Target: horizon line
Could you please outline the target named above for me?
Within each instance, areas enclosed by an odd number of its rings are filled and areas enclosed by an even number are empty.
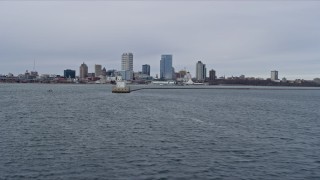
[[[0,2],[32,2],[30,1],[39,2],[55,2],[53,1],[60,2],[81,2],[79,1],[86,2],[104,2],[102,1],[109,2],[107,1],[112,2],[135,2],[133,1],[140,2],[182,2],[308,2],[306,1],[313,2],[320,2],[320,0],[0,0]]]

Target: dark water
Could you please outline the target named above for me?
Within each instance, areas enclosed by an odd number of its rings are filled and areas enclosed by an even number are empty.
[[[111,94],[111,86],[101,85],[49,85],[27,84],[0,84],[0,179],[282,179],[320,179],[320,90],[235,90],[215,89],[193,90],[146,90],[136,91],[129,94]],[[53,89],[52,93],[46,90]]]

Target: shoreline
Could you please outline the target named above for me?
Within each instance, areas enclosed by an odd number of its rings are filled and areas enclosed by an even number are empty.
[[[150,85],[140,84],[129,84],[127,85],[131,87],[131,92],[135,91],[144,90],[155,90],[159,89],[174,90],[196,90],[194,89],[202,90],[211,89],[220,90],[218,89],[225,90],[320,90],[320,85],[318,86],[274,86],[276,85],[268,86],[244,85],[235,84],[235,85],[230,84],[224,85],[183,85],[185,86],[177,85],[154,85],[148,84]],[[15,85],[25,85],[29,84],[36,85],[69,85],[81,86],[86,85],[93,86],[91,85],[101,86],[112,87],[116,85],[112,84],[107,84],[85,83],[6,83],[0,82],[0,86],[5,84],[10,85],[8,84]]]

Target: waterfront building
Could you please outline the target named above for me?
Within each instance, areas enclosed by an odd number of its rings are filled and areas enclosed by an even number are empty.
[[[106,76],[107,74],[106,68],[104,67],[101,72],[101,74],[102,76]]]
[[[180,71],[175,73],[176,80],[179,82],[185,82],[189,79],[186,79],[186,77],[187,71],[185,70],[180,70]]]
[[[176,78],[175,68],[173,67],[172,67],[172,79],[175,80],[176,80],[177,76]]]
[[[193,85],[194,83],[192,80],[192,74],[191,76],[190,72],[187,72],[186,76],[185,74],[185,84],[188,85]]]
[[[76,71],[75,70],[67,69],[65,70],[64,71],[64,77],[67,78],[73,78],[74,79],[76,75]]]
[[[133,71],[133,54],[131,53],[124,53],[122,54],[121,65],[121,69],[122,71],[126,71],[128,70]]]
[[[123,80],[132,80],[133,78],[133,71],[129,70],[122,70],[118,72],[120,76],[121,76]]]
[[[278,71],[274,70],[275,71],[271,71],[271,79],[272,81],[276,81],[279,80],[278,77]]]
[[[93,79],[95,76],[96,78],[95,74],[96,73],[87,73],[87,77]]]
[[[38,77],[39,76],[37,71],[32,71],[31,70],[30,75],[34,77]]]
[[[115,77],[117,73],[118,72],[114,69],[110,70],[109,69],[106,73],[106,76],[111,77]]]
[[[196,64],[196,80],[199,81],[205,81],[206,77],[206,65],[204,64],[200,61],[199,60]]]
[[[133,79],[137,82],[139,83],[144,82],[145,84],[145,81],[149,81],[152,80],[152,77],[146,74],[144,74],[141,72],[135,72],[133,76],[134,76]]]
[[[216,78],[216,71],[212,69],[212,70],[209,71],[209,81],[214,81]]]
[[[98,64],[95,64],[95,76],[98,77],[101,75],[102,75],[102,66]]]
[[[81,79],[86,79],[84,78],[88,77],[88,67],[83,61],[83,64],[81,64],[80,69],[80,76],[79,74],[80,78]]]
[[[25,74],[24,72],[24,77],[25,79],[29,79],[30,74],[28,70],[26,70]]]
[[[177,79],[178,78],[184,78],[187,73],[187,71],[185,70],[180,70],[178,73]]]
[[[173,77],[172,59],[172,55],[161,55],[160,66],[160,79],[171,80]]]
[[[142,65],[142,74],[144,74],[150,76],[150,65],[146,64],[144,65]]]

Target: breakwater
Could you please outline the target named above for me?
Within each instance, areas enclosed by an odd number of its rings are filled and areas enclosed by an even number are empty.
[[[131,86],[131,88],[130,92],[142,90],[154,90],[158,89],[169,90],[215,90],[219,89],[226,90],[320,90],[320,88],[312,87],[272,87],[252,86],[145,86],[141,87],[137,86]]]

